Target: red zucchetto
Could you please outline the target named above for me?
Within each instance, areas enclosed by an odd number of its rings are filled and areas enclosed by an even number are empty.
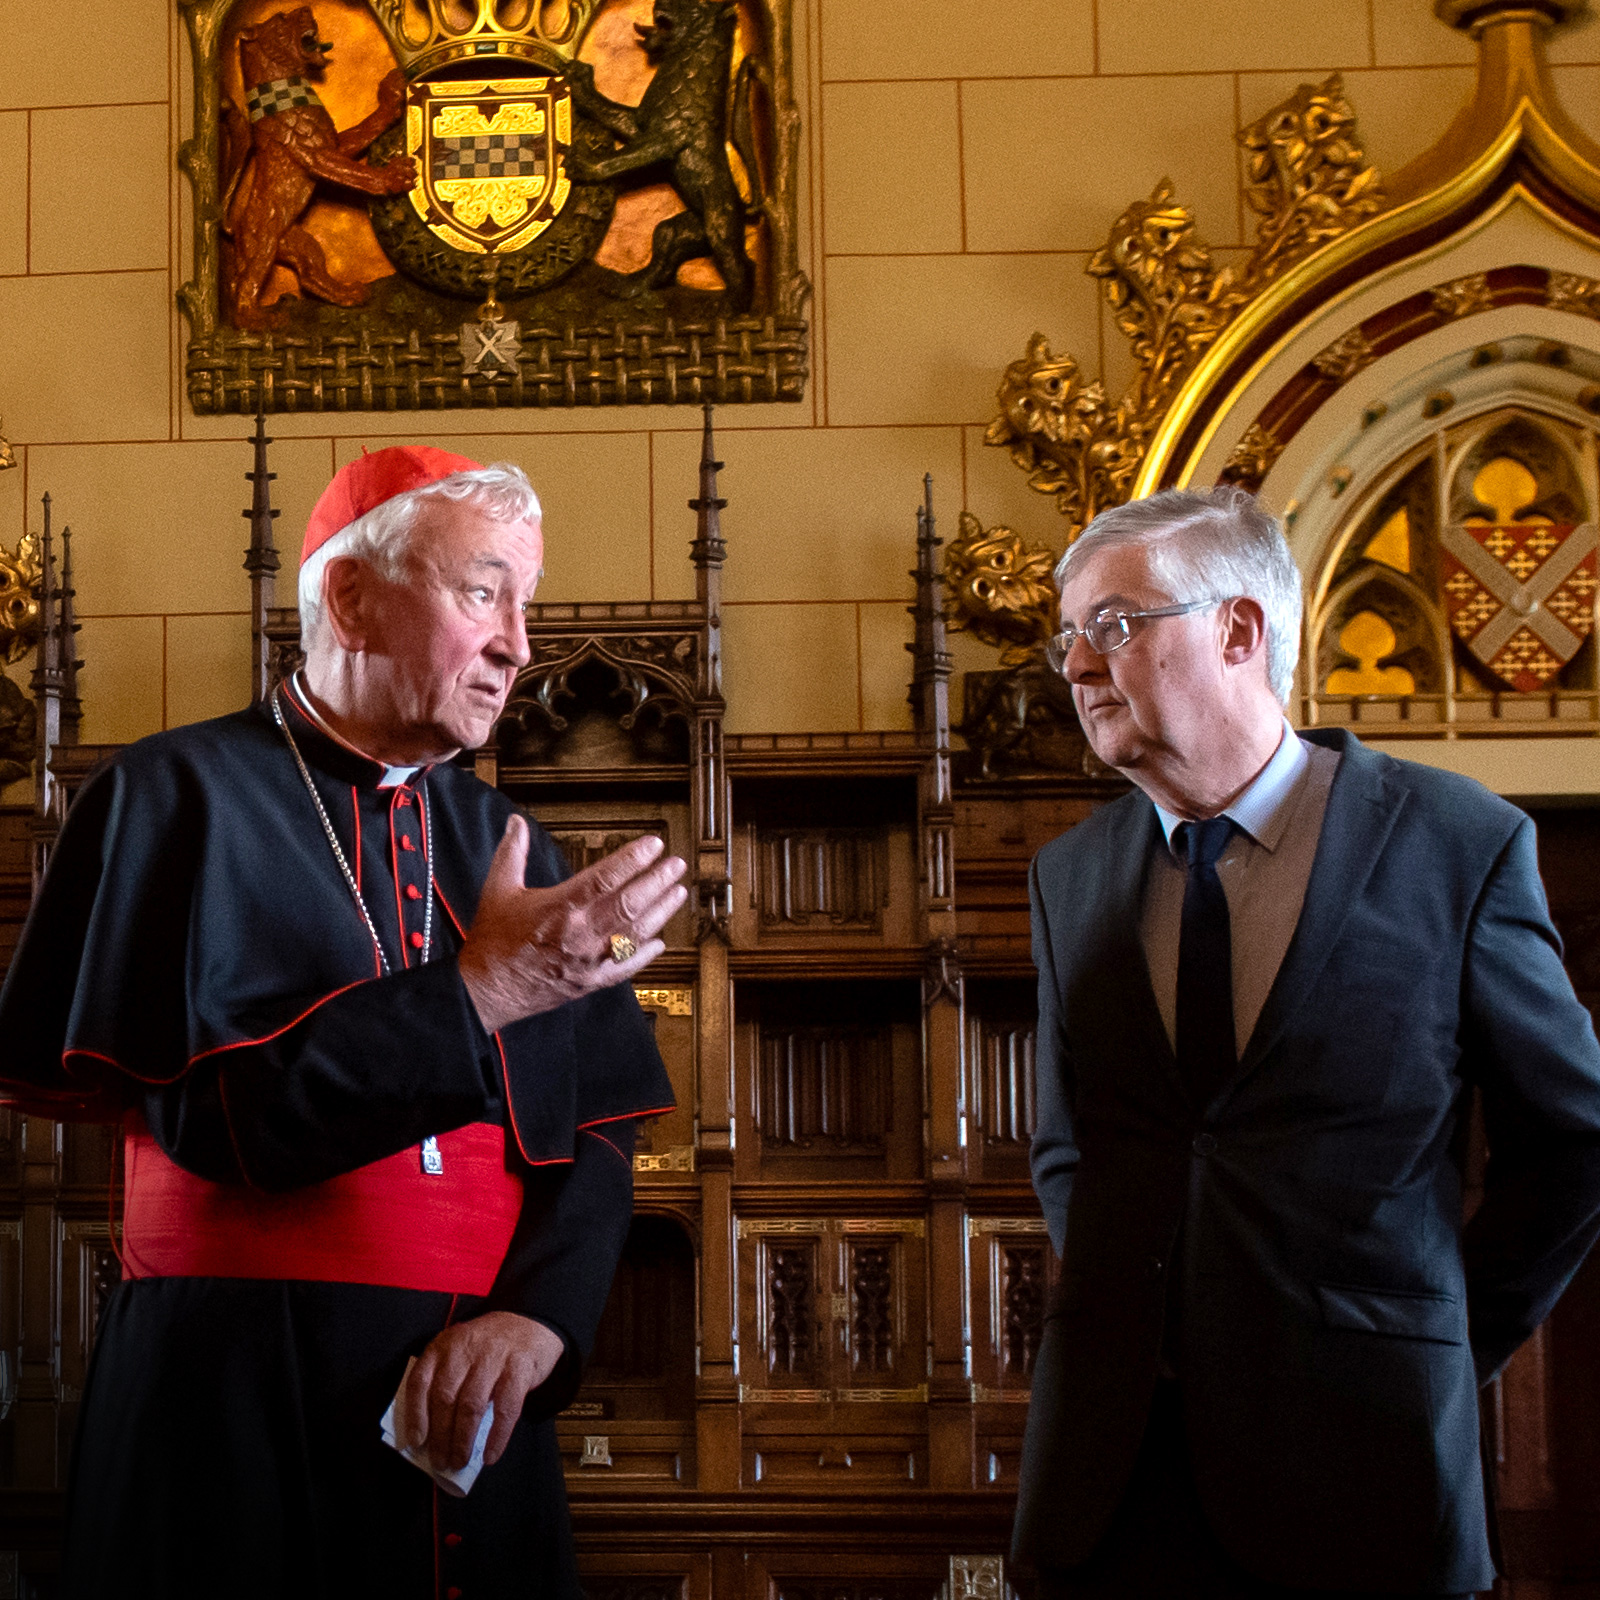
[[[462,471],[481,470],[480,462],[429,446],[399,446],[362,455],[339,470],[316,502],[307,524],[301,559],[302,566],[323,544],[360,517],[393,497],[425,486]]]

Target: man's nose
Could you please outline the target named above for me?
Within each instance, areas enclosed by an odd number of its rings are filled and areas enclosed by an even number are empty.
[[[507,607],[502,616],[500,628],[491,642],[490,648],[496,656],[506,660],[519,670],[531,661],[531,652],[528,639],[526,615],[521,605],[512,605]]]
[[[1070,683],[1091,681],[1106,674],[1106,657],[1091,646],[1085,634],[1079,631],[1074,638],[1064,662],[1064,674]]]

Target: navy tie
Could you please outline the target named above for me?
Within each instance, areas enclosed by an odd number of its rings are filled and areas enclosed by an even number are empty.
[[[1231,838],[1234,825],[1225,815],[1195,823],[1181,823],[1174,831],[1174,841],[1187,858],[1188,867],[1181,919],[1176,1008],[1176,1058],[1180,1074],[1197,1106],[1203,1107],[1234,1071],[1237,1061],[1234,1019],[1230,921],[1227,899],[1215,866]]]

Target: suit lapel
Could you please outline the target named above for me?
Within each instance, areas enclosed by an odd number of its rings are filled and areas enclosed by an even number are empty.
[[[1085,885],[1084,904],[1096,906],[1101,936],[1087,947],[1096,1012],[1117,1036],[1113,1054],[1156,1063],[1181,1092],[1181,1081],[1155,996],[1141,934],[1145,889],[1154,851],[1165,846],[1153,803],[1137,791],[1118,803],[1115,833],[1098,859],[1099,883]]]
[[[1218,1094],[1230,1092],[1262,1062],[1294,1015],[1308,1004],[1353,906],[1362,896],[1408,795],[1386,782],[1386,759],[1365,749],[1351,736],[1339,731],[1307,735],[1312,741],[1341,751],[1341,762],[1333,780],[1299,922],[1236,1073]]]

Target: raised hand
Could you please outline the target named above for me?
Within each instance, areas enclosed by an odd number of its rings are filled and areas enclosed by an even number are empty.
[[[492,1033],[523,1018],[554,1009],[585,994],[630,980],[665,949],[657,934],[688,897],[681,883],[686,864],[677,857],[662,858],[663,844],[652,835],[634,841],[552,889],[524,887],[529,838],[526,819],[512,816],[492,863],[480,897],[477,914],[459,957],[461,975],[485,1029]],[[614,958],[613,935],[633,942],[635,952],[624,961]]]

